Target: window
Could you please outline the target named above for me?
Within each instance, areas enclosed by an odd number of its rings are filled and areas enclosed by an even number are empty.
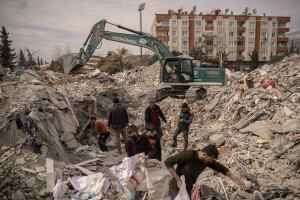
[[[266,57],[266,52],[265,51],[261,51],[260,53],[260,57]]]
[[[163,42],[167,47],[169,45],[168,41],[163,41]]]
[[[177,31],[172,31],[172,36],[177,36]]]
[[[206,21],[206,26],[213,26],[213,21]]]
[[[208,32],[207,30],[205,36],[213,36],[213,31],[212,30],[208,30]]]
[[[213,40],[207,40],[206,42],[207,46],[213,46]]]
[[[188,36],[188,31],[182,31],[182,36],[185,37],[183,36]]]
[[[182,21],[182,26],[188,26],[188,21]]]
[[[234,42],[233,41],[229,42],[229,46],[228,44],[229,47],[234,47]]]
[[[162,36],[168,36],[169,34],[169,32],[162,32]]]
[[[254,47],[254,42],[249,42],[249,47]]]
[[[223,22],[222,21],[218,21],[217,24],[218,27],[222,27],[223,26]]]
[[[172,41],[172,46],[177,46],[177,41]]]
[[[217,46],[220,47],[221,46],[221,42],[219,41],[217,41]]]
[[[261,47],[265,47],[266,46],[266,42],[261,42]]]
[[[243,52],[241,51],[237,51],[237,56],[243,56]]]
[[[161,21],[160,24],[162,26],[169,26],[169,21]]]
[[[196,31],[195,34],[196,37],[200,37],[201,35],[201,31]]]
[[[172,21],[172,26],[177,26],[177,21]]]
[[[272,38],[276,37],[276,33],[274,32],[272,32]]]
[[[254,51],[249,51],[248,54],[250,56],[252,56],[253,52]]]
[[[219,31],[218,30],[217,37],[222,37],[222,33],[223,32]]]
[[[272,27],[275,28],[277,27],[277,23],[276,22],[272,22]]]
[[[245,46],[245,45],[244,41],[237,41],[237,46]]]
[[[250,22],[250,28],[254,28],[255,26],[255,22]]]
[[[270,51],[270,56],[272,56],[276,54],[272,52],[271,53]]]
[[[201,26],[201,21],[196,21],[195,26]]]
[[[229,32],[229,37],[234,37],[234,32]]]
[[[198,46],[199,43],[197,42],[199,41],[195,41],[195,46]]]
[[[208,56],[212,56],[213,55],[213,51],[211,50],[209,50],[204,53]]]
[[[275,44],[276,46],[275,42],[272,42],[271,45],[271,47],[276,47]]]
[[[268,24],[268,22],[262,22],[262,28],[267,28]]]
[[[182,41],[182,46],[187,46],[188,44],[188,42],[186,41]]]
[[[267,33],[266,32],[262,32],[261,35],[261,37],[266,38],[267,37]]]
[[[234,27],[234,22],[229,22],[229,26],[232,27]]]
[[[255,37],[255,32],[249,32],[249,37]]]
[[[228,56],[234,56],[234,51],[229,51],[228,54]]]

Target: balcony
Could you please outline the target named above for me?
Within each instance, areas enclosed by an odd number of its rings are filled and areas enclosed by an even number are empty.
[[[205,30],[214,30],[214,26],[205,26]]]
[[[214,37],[212,36],[205,36],[205,40],[214,40]]]
[[[277,40],[277,42],[288,42],[289,38],[283,37],[278,37]]]
[[[159,31],[164,30],[169,31],[169,26],[156,26],[156,30]]]
[[[246,31],[246,27],[237,27],[237,31],[240,32],[245,32]]]
[[[242,61],[246,58],[244,56],[236,56],[236,61]]]
[[[289,28],[278,28],[278,32],[289,32]]]
[[[245,50],[245,46],[237,46],[236,49],[236,51],[244,51]]]
[[[213,56],[207,56],[208,61],[209,60],[213,60]]]
[[[244,41],[245,39],[245,37],[243,36],[238,36],[237,39],[239,41]]]
[[[277,51],[280,52],[287,52],[288,51],[288,47],[277,47]]]
[[[164,41],[169,41],[169,36],[157,36],[156,38],[161,40]]]
[[[214,46],[205,46],[205,51],[212,50],[214,49]]]

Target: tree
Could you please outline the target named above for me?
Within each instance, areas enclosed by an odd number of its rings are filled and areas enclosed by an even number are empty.
[[[43,65],[43,59],[41,59],[40,64]]]
[[[17,54],[12,51],[16,50],[11,48],[12,42],[12,40],[9,40],[9,34],[6,30],[4,26],[2,26],[2,28],[0,36],[1,40],[0,47],[0,64],[4,67],[9,68],[13,70],[15,64],[14,60],[17,56],[15,55]]]
[[[27,55],[28,59],[27,57],[27,62],[26,66],[28,67],[32,67],[35,66],[36,63],[35,62],[33,58],[32,54],[29,49],[25,49],[27,50]]]
[[[178,51],[174,50],[175,51],[171,51],[171,54],[175,57],[182,55],[182,53]]]
[[[37,59],[37,64],[40,68],[41,63],[40,65],[40,60],[38,56]]]
[[[257,68],[258,68],[259,64],[258,60],[258,56],[256,48],[255,48],[251,56],[251,63],[250,61],[251,65],[251,69],[253,70]]]
[[[190,51],[189,55],[195,58],[202,59],[200,60],[205,60],[206,58],[205,54],[202,49],[202,46],[192,46],[190,50]]]
[[[291,40],[291,45],[289,51],[289,55],[295,52],[294,41],[295,40]]]
[[[23,52],[24,51],[20,49],[18,56],[18,66],[21,67],[25,67],[26,65],[26,58]]]
[[[219,67],[224,67],[225,62],[228,61],[228,57],[227,59],[228,53],[227,55],[226,51],[217,51],[215,59],[215,62],[219,64],[221,66]]]

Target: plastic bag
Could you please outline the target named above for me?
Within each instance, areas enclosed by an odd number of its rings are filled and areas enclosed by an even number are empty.
[[[181,186],[178,194],[174,200],[190,200],[190,198],[186,189],[186,187],[185,178],[183,174],[181,177],[181,179],[183,183]]]
[[[148,194],[151,199],[157,199],[161,200],[168,199],[169,193],[169,182],[171,178],[171,176],[168,170],[164,164],[164,163],[154,159],[149,160],[148,165],[146,168],[146,180],[147,184]]]
[[[68,186],[63,183],[59,178],[54,188],[53,189],[53,196],[56,198],[63,198],[66,192],[67,192]]]

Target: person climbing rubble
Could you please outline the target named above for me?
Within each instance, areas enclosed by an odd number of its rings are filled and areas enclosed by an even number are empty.
[[[156,153],[151,144],[148,138],[145,136],[138,134],[138,130],[136,126],[134,125],[130,125],[127,129],[128,138],[129,138],[125,143],[125,150],[127,154],[127,157],[130,157],[140,153],[145,153],[146,156],[148,156],[148,158],[154,158],[156,154]]]
[[[152,123],[147,123],[146,126],[146,133],[143,134],[143,136],[146,136],[149,140],[152,146],[156,153],[156,156],[154,158],[159,160],[160,162],[161,160],[162,153],[161,150],[161,146],[160,139],[156,132],[156,128],[155,125],[151,124]]]
[[[173,145],[172,143],[171,147],[177,147],[177,137],[182,131],[184,138],[184,150],[186,150],[188,146],[188,138],[189,126],[192,122],[193,120],[194,114],[190,109],[187,103],[183,103],[181,107],[183,107],[179,116],[177,129],[175,131],[173,135]]]
[[[183,183],[180,176],[185,175],[186,188],[189,196],[191,197],[191,193],[193,188],[193,184],[196,183],[197,179],[201,172],[205,170],[206,167],[209,167],[229,177],[233,180],[244,190],[246,186],[245,183],[236,178],[226,167],[219,163],[215,161],[218,157],[219,153],[215,145],[209,145],[200,150],[191,150],[180,152],[180,153],[170,157],[165,160],[165,164],[169,171],[173,177],[170,182],[169,189],[170,187],[170,193],[171,199],[174,199],[177,195],[181,186]],[[174,165],[178,164],[175,172]]]
[[[166,123],[167,121],[161,109],[158,105],[155,104],[156,101],[154,99],[150,99],[148,106],[145,110],[145,122],[146,124],[150,123],[156,126],[156,132],[161,139],[163,135],[161,128],[161,125],[160,118]]]
[[[39,135],[38,127],[37,126],[31,117],[29,116],[30,112],[29,110],[26,110],[24,114],[17,114],[15,119],[17,127],[20,131],[21,129],[23,133],[29,136],[28,142],[33,148],[34,153],[38,153],[40,154],[42,153],[40,149],[42,145],[42,141]]]
[[[105,143],[107,139],[110,135],[110,132],[108,128],[104,122],[100,120],[97,120],[96,117],[93,116],[90,118],[92,125],[93,123],[94,129],[92,133],[94,135],[95,135],[99,133],[99,136],[98,143],[101,150],[102,151],[109,151],[108,147],[105,144]]]
[[[110,127],[116,139],[116,144],[118,151],[118,153],[122,153],[120,137],[121,134],[125,142],[127,141],[126,128],[128,126],[129,120],[126,108],[120,103],[118,98],[116,97],[112,99],[114,104],[112,107],[109,112],[108,125],[109,129]]]

